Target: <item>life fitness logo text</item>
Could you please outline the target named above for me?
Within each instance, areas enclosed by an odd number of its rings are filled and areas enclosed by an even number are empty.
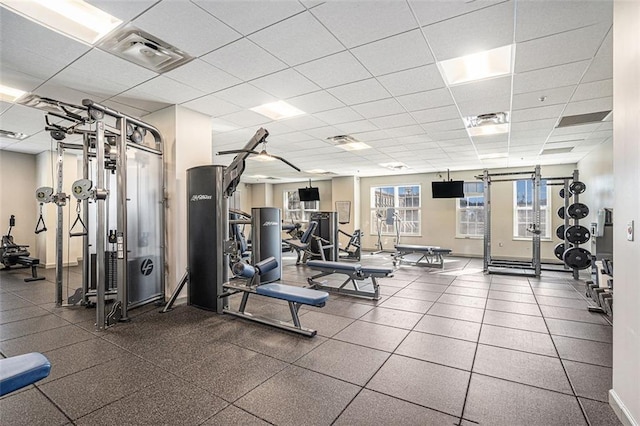
[[[198,201],[207,200],[211,200],[212,198],[212,196],[210,195],[198,194],[196,195],[192,195],[192,196],[190,200],[191,202]]]
[[[261,225],[264,227],[273,226],[277,226],[278,224],[277,222],[271,221],[266,221]]]

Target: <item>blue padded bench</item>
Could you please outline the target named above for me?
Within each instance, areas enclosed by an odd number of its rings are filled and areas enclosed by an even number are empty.
[[[444,270],[444,255],[450,254],[452,250],[441,248],[437,246],[402,245],[395,245],[396,252],[392,255],[394,266],[402,264],[403,262],[407,262],[404,257],[411,254],[420,254],[421,256],[418,260],[408,262],[415,266],[438,266]],[[421,262],[424,258],[425,262]]]
[[[360,264],[330,261],[321,261],[314,260],[306,262],[308,267],[321,272],[306,279],[313,289],[321,289],[334,292],[362,297],[372,298],[374,300],[379,300],[379,285],[376,278],[392,277],[393,268],[375,267],[364,267]],[[326,281],[318,281],[319,278],[333,274],[339,274],[347,276],[346,280],[338,287],[326,285]],[[358,281],[363,281],[370,278],[374,291],[368,291],[363,289],[358,285]],[[350,283],[353,285],[353,289],[344,287]]]
[[[316,330],[308,329],[301,326],[298,313],[300,306],[305,305],[320,307],[324,306],[329,296],[327,292],[276,283],[260,284],[260,275],[276,268],[278,264],[274,257],[270,257],[254,265],[239,263],[233,265],[233,271],[237,278],[245,279],[244,284],[237,285],[232,280],[224,285],[225,290],[231,294],[239,292],[243,293],[239,309],[236,311],[226,307],[223,312],[257,322],[312,337],[316,335]],[[293,324],[269,318],[262,317],[246,312],[246,307],[250,293],[287,301],[289,306]]]
[[[48,359],[43,355],[39,353],[35,352],[3,359],[0,359],[0,396],[4,395],[34,383],[48,376],[50,372],[51,365]]]

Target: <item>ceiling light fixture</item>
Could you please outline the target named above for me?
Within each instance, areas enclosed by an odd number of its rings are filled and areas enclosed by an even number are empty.
[[[267,117],[273,120],[279,120],[298,116],[306,114],[306,113],[293,106],[289,104],[284,101],[277,101],[258,106],[250,109],[253,111]]]
[[[335,143],[336,146],[344,150],[349,151],[354,151],[368,149],[372,148],[365,143],[358,141],[350,135],[339,135],[335,136],[326,138]]]
[[[383,163],[379,164],[380,166],[396,171],[401,170],[405,170],[409,169],[409,166],[401,162],[391,162],[387,163]]]
[[[28,137],[28,135],[23,133],[4,130],[0,129],[0,137],[1,137],[18,140],[22,140]]]
[[[92,45],[121,24],[122,21],[95,7],[81,0],[0,0],[0,4],[22,16],[50,29],[72,38]]]
[[[448,86],[456,85],[512,73],[512,65],[513,45],[505,46],[481,52],[438,62],[438,66],[443,77]]]
[[[491,135],[501,134],[509,132],[509,114],[506,112],[494,113],[482,114],[477,116],[465,117],[463,118],[467,132],[472,137]]]
[[[0,84],[0,101],[13,103],[14,102],[26,94],[27,92],[17,89]]]
[[[500,159],[504,158],[508,158],[508,153],[493,153],[489,154],[479,154],[478,157],[481,160]]]

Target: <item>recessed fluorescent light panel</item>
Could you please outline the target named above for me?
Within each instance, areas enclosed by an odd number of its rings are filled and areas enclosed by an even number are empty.
[[[477,157],[481,160],[500,159],[504,158],[508,158],[508,154],[506,153],[493,153],[489,154],[481,154]]]
[[[383,163],[379,164],[380,166],[393,170],[405,170],[410,168],[405,164],[401,162],[390,162],[388,163]]]
[[[499,113],[480,114],[482,115],[467,117],[463,118],[468,134],[473,137],[500,134],[509,132],[509,114],[506,112],[497,112]]]
[[[123,22],[122,21],[95,7],[81,0],[0,0],[1,5],[41,25],[75,39],[92,45]]]
[[[26,92],[21,90],[6,86],[0,84],[0,101],[13,103],[18,99],[22,97]]]
[[[512,55],[513,49],[512,44],[494,49],[438,62],[438,65],[447,85],[451,86],[508,74],[512,73]]]
[[[306,114],[304,112],[287,103],[283,101],[278,101],[251,108],[251,110],[267,117],[273,120],[279,120],[293,117]]]

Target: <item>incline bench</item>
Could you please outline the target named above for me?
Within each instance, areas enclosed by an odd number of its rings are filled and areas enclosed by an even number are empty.
[[[396,252],[392,255],[394,266],[402,264],[403,262],[407,262],[412,265],[417,266],[430,266],[428,267],[438,266],[444,270],[444,255],[450,254],[452,250],[450,249],[444,249],[437,246],[402,245],[395,245]],[[421,256],[417,261],[408,261],[404,259],[404,257],[411,254],[420,254]],[[424,258],[425,262],[421,262]]]
[[[269,325],[311,337],[316,335],[316,330],[301,327],[298,311],[301,305],[309,305],[319,307],[324,306],[329,296],[327,292],[277,283],[259,284],[259,276],[277,267],[278,263],[274,257],[270,257],[252,266],[244,263],[234,263],[233,270],[235,275],[249,280],[242,284],[235,284],[232,280],[224,285],[225,293],[222,297],[239,292],[243,293],[239,309],[235,311],[226,307],[223,312],[229,314],[264,324]],[[287,301],[289,306],[293,324],[269,318],[262,317],[246,312],[246,307],[250,293]]]
[[[370,297],[374,300],[379,300],[379,286],[376,279],[392,276],[393,269],[389,268],[371,267],[364,267],[358,264],[340,262],[311,260],[307,262],[307,266],[314,270],[321,272],[306,279],[312,288],[325,290],[339,293],[365,297]],[[332,274],[338,274],[347,275],[347,279],[338,287],[334,287],[326,285],[326,281],[317,281],[317,279]],[[370,278],[373,286],[373,292],[364,290],[359,287],[357,281],[363,281]],[[353,289],[344,288],[349,283],[353,283]]]

